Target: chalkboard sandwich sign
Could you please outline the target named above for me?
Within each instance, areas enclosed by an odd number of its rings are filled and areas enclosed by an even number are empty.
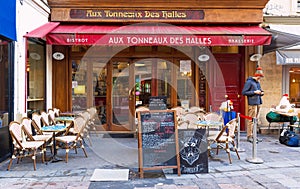
[[[145,177],[144,176],[144,170],[152,170],[170,168],[176,168],[179,176],[181,175],[180,168],[179,146],[178,143],[178,133],[176,119],[176,114],[174,110],[151,110],[149,111],[144,111],[138,112],[138,121],[139,119],[138,130],[139,130],[138,135],[139,173],[141,178]]]

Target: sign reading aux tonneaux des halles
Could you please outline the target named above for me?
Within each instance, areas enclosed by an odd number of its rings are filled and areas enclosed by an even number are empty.
[[[183,20],[187,21],[188,20],[200,20],[204,19],[204,11],[202,10],[120,10],[100,9],[71,9],[70,12],[70,18],[73,19],[100,19],[104,21],[111,20],[137,20],[135,21],[142,20]]]

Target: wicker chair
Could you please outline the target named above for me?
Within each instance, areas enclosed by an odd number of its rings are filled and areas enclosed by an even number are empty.
[[[44,141],[27,141],[22,133],[22,128],[23,126],[19,123],[15,121],[11,121],[9,125],[9,130],[13,143],[13,150],[8,166],[7,170],[10,170],[12,163],[14,159],[18,159],[19,164],[19,160],[25,157],[30,157],[33,161],[34,170],[36,170],[36,156],[39,152],[42,156],[42,161],[44,164]]]
[[[83,151],[85,155],[85,157],[87,157],[87,153],[86,152],[82,140],[83,142],[83,133],[85,128],[87,124],[86,120],[81,115],[77,115],[74,120],[73,122],[74,124],[74,131],[76,134],[71,135],[67,135],[56,137],[55,138],[56,141],[61,143],[64,145],[59,147],[61,148],[65,148],[66,152],[66,163],[68,162],[68,158],[69,152],[70,149],[74,149],[76,152],[77,154],[77,148],[81,148]]]

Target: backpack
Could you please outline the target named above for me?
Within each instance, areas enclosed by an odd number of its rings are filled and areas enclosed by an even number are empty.
[[[288,130],[283,130],[279,138],[280,143],[283,144],[284,144],[291,147],[298,147],[299,145],[299,137],[295,132]]]

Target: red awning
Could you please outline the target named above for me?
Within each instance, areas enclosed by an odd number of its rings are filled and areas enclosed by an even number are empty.
[[[178,26],[162,24],[157,25],[133,24],[135,25],[119,26],[89,25],[59,25],[55,27],[46,35],[47,44],[64,45],[117,45],[138,46],[136,45],[145,46],[163,45],[178,46],[245,46],[268,45],[271,41],[271,33],[257,26]],[[41,33],[45,32],[44,26],[42,26]],[[39,28],[33,31],[37,33]]]
[[[45,24],[34,30],[30,32],[23,36],[25,37],[42,38],[43,38],[50,32],[60,24],[59,22],[49,22]]]

